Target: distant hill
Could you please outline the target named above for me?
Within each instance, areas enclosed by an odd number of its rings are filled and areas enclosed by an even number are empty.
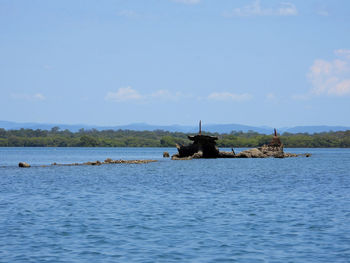
[[[204,130],[210,132],[226,133],[230,133],[232,131],[240,131],[245,132],[252,131],[264,134],[272,134],[273,132],[273,128],[271,127],[259,127],[251,126],[236,124],[207,124],[209,125],[205,125]]]
[[[75,132],[81,129],[90,129],[105,130],[109,129],[116,130],[124,130],[147,131],[161,130],[173,132],[195,133],[198,132],[198,126],[172,125],[152,125],[144,123],[135,123],[127,125],[111,126],[102,126],[78,124],[74,125],[64,124],[31,123],[21,123],[6,121],[0,121],[0,128],[3,128],[7,130],[14,129],[36,129],[49,130],[56,126],[63,130],[67,129],[73,132]],[[236,124],[207,124],[203,126],[203,131],[222,133],[229,133],[232,131],[240,131],[245,132],[252,131],[264,134],[273,134],[273,128],[266,126],[261,127]],[[285,132],[294,133],[311,133],[309,134],[324,132],[350,130],[350,127],[342,126],[297,126],[295,127],[279,128],[277,132],[281,133]]]
[[[341,131],[350,130],[350,127],[342,126],[295,126],[297,127],[288,128],[284,128],[280,129],[280,132],[297,133],[309,133],[309,134],[325,132],[336,131]]]
[[[198,126],[172,125],[152,125],[144,123],[135,123],[126,125],[112,126],[102,126],[90,125],[78,124],[74,125],[62,124],[30,123],[20,123],[5,121],[0,121],[0,128],[8,129],[19,129],[23,128],[28,129],[36,129],[49,130],[53,127],[57,126],[62,130],[67,129],[74,132],[82,128],[85,129],[91,129],[104,130],[108,129],[117,130],[119,129],[124,130],[146,131],[163,130],[173,132],[177,132],[194,133],[198,131]],[[246,132],[250,130],[255,131],[261,133],[272,133],[272,128],[263,128],[244,125],[234,124],[209,124],[204,126],[203,125],[203,130],[210,132],[226,133],[230,133],[232,131],[241,131]]]

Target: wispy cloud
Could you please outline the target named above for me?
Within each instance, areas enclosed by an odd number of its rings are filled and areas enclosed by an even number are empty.
[[[174,2],[185,4],[191,4],[189,5],[193,4],[191,5],[195,4],[199,4],[201,0],[171,0]]]
[[[350,50],[344,49],[337,49],[339,50],[335,50],[334,52],[337,56],[341,57],[345,57],[346,59],[350,60]]]
[[[320,3],[316,4],[315,9],[316,14],[322,16],[329,16],[330,14],[329,9],[326,3],[327,2],[322,2],[324,3]]]
[[[253,96],[247,93],[239,94],[227,92],[214,92],[204,97],[194,96],[190,94],[179,92],[174,92],[164,89],[157,90],[154,92],[142,94],[136,90],[131,87],[123,87],[114,92],[108,92],[105,97],[105,100],[109,101],[120,102],[144,102],[149,103],[157,101],[158,102],[175,102],[181,100],[186,100],[190,99],[195,100],[202,100],[204,99],[216,101],[246,101],[251,99]]]
[[[227,92],[214,92],[210,94],[209,94],[207,98],[210,100],[223,101],[243,101],[250,100],[252,97],[253,96],[247,93],[239,94]]]
[[[223,15],[227,17],[237,17],[235,16],[241,17],[262,16],[293,16],[298,15],[298,11],[295,5],[291,3],[287,2],[282,2],[278,7],[272,8],[263,7],[261,4],[260,0],[256,0],[250,4],[243,7],[236,8],[229,12],[225,12]]]
[[[192,96],[188,94],[184,94],[180,92],[174,92],[176,93],[171,92],[168,90],[160,89],[162,90],[157,90],[157,91],[153,93],[148,96],[147,97],[159,99],[164,100],[176,101],[182,98],[188,98]]]
[[[277,101],[277,96],[273,93],[269,93],[267,94],[266,95],[266,99],[269,101]]]
[[[151,93],[146,94],[142,94],[140,93],[136,90],[131,87],[123,87],[125,88],[120,88],[115,92],[108,92],[105,97],[105,100],[120,102],[131,101],[138,101],[149,102],[154,100],[163,101],[176,101],[180,99],[187,98],[191,97],[191,95],[182,93],[180,92],[172,92],[168,90],[164,89],[161,89]]]
[[[321,16],[329,16],[329,12],[326,10],[317,10],[317,14]]]
[[[305,94],[296,94],[292,95],[291,99],[292,98],[294,100],[296,100],[301,101],[310,99],[311,97],[309,93]]]
[[[122,10],[120,11],[119,11],[117,15],[121,17],[131,18],[135,18],[139,17],[138,13],[134,12],[136,11],[130,10]]]
[[[34,94],[33,97],[34,99],[41,100],[45,100],[46,99],[44,95],[40,93],[36,93],[38,94]]]
[[[43,64],[43,68],[46,70],[50,70],[53,69],[53,66],[46,64],[44,66]]]
[[[334,50],[335,55],[339,57],[330,61],[319,59],[315,60],[308,73],[308,77],[313,86],[311,93],[314,94],[319,95],[323,94],[330,95],[342,96],[350,94],[350,50],[344,49]]]
[[[133,100],[131,101],[139,100],[143,98],[142,95],[132,88],[130,87],[122,87],[124,88],[120,88],[115,92],[108,92],[105,97],[105,100],[107,100],[119,102],[128,101]]]
[[[42,101],[46,99],[46,97],[41,93],[32,94],[20,93],[13,93],[9,95],[12,97],[10,98],[17,100],[35,101]]]

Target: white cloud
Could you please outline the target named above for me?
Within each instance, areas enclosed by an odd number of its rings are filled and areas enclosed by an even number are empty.
[[[340,58],[330,61],[319,59],[315,60],[308,73],[308,77],[314,87],[311,91],[312,94],[321,95],[321,94],[341,96],[345,95],[350,94],[350,50],[340,49],[333,52]]]
[[[242,94],[238,94],[227,92],[215,92],[210,94],[209,94],[207,98],[210,100],[225,101],[231,100],[232,101],[245,101],[251,99],[252,97],[251,95],[246,93]]]
[[[35,101],[42,101],[46,99],[46,97],[41,93],[32,94],[20,93],[13,93],[10,95],[12,99],[20,100]]]
[[[199,4],[200,2],[200,0],[173,0],[171,1],[185,4]]]
[[[125,87],[123,88],[119,88],[118,91],[114,92],[108,92],[106,96],[105,97],[106,100],[116,101],[118,102],[134,100],[139,100],[143,98],[143,96],[137,92],[137,91],[130,87]]]
[[[294,16],[298,14],[297,7],[293,4],[288,2],[284,2],[280,3],[280,6],[275,8],[266,8],[261,6],[260,0],[256,0],[250,4],[240,8],[236,8],[234,9],[230,12],[226,12],[225,11],[224,16],[228,17],[241,16],[239,17],[261,16]]]

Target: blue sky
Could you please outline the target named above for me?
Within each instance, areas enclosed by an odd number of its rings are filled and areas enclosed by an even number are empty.
[[[255,0],[251,1],[231,0],[60,0],[45,1],[23,0],[0,0],[0,120],[23,122],[41,122],[75,124],[115,125],[142,122],[153,124],[197,124],[200,118],[205,123],[237,123],[251,125],[267,125],[276,127],[302,125],[350,125],[350,0],[282,0]]]

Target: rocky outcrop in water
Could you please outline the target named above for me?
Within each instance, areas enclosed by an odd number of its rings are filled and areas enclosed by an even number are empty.
[[[274,147],[266,146],[267,145],[264,146],[243,151],[236,155],[236,158],[267,158],[271,157],[276,158],[284,158],[301,156],[301,155],[290,153],[286,153],[283,151],[283,147]]]
[[[157,162],[157,160],[112,160],[111,158],[107,158],[106,160],[102,162],[98,160],[96,161],[92,161],[81,163],[76,163],[60,164],[55,162],[50,165],[41,165],[40,167],[60,166],[96,166],[112,164],[145,164],[153,162]],[[31,167],[30,165],[24,162],[20,162],[19,165],[19,167],[27,168]]]
[[[233,152],[225,152],[219,151],[218,156],[215,158],[285,158],[302,156],[309,157],[312,155],[308,153],[304,154],[285,153],[282,148],[274,148],[272,149],[267,146],[262,147],[249,149],[236,154]],[[195,159],[204,158],[202,152],[197,152],[190,156],[187,156],[181,157],[177,154],[172,156],[172,160],[188,160]]]
[[[157,160],[113,160],[109,158],[103,162],[99,164],[145,164],[153,162],[157,162]],[[85,164],[89,164],[87,163],[82,163]]]
[[[31,167],[30,164],[29,164],[25,162],[19,162],[18,166],[21,168],[27,168]]]
[[[232,152],[227,152],[221,151],[216,147],[216,143],[217,137],[209,136],[201,134],[201,126],[200,128],[200,134],[193,136],[187,136],[193,143],[189,145],[185,146],[181,145],[176,145],[178,153],[172,156],[172,160],[187,160],[203,158],[267,158],[271,157],[276,158],[284,158],[302,156],[310,157],[312,154],[301,154],[285,153],[283,149],[283,145],[277,134],[276,128],[274,131],[274,136],[272,140],[269,144],[264,146],[243,151],[237,154],[236,155],[232,148]]]

